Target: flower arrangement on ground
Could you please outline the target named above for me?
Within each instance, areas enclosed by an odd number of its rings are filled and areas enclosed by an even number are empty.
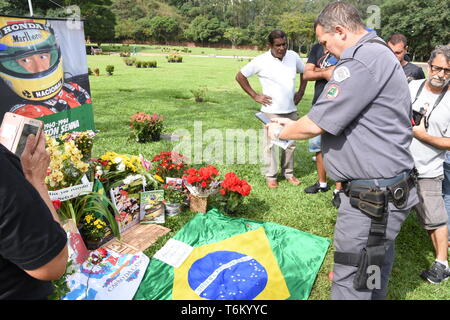
[[[148,114],[141,112],[135,114],[131,116],[130,122],[130,126],[131,136],[134,140],[138,142],[143,143],[151,141],[158,141],[162,132],[164,128],[163,121],[163,117],[159,115],[155,114]]]
[[[50,155],[50,162],[49,167],[45,181],[50,191],[62,189],[71,186],[79,184],[83,175],[87,173],[89,169],[89,163],[83,161],[83,154],[77,147],[74,140],[70,140],[62,143],[57,142],[56,140],[46,135],[46,149]]]
[[[168,203],[183,203],[187,197],[187,189],[181,184],[177,183],[177,181],[173,180],[169,181],[168,182],[168,183],[163,185],[164,193],[164,198],[167,204]]]
[[[196,212],[206,212],[208,204],[208,197],[213,194],[217,192],[220,182],[218,179],[219,172],[214,166],[208,165],[210,166],[204,167],[199,169],[191,168],[185,171],[186,175],[183,175],[183,182],[186,187],[190,193],[190,210]]]
[[[97,243],[104,239],[107,236],[111,234],[111,230],[103,219],[96,217],[95,213],[91,212],[85,214],[82,220],[83,227],[82,228],[81,233],[87,244],[87,248],[91,250],[97,248],[99,245],[90,243]]]
[[[182,174],[188,164],[188,158],[177,152],[173,151],[162,151],[152,159],[152,162],[155,163],[154,169],[157,176],[161,178],[162,182],[165,182],[166,177],[181,178]]]
[[[95,132],[91,130],[80,132],[71,132],[67,133],[60,137],[60,140],[64,142],[74,141],[76,147],[81,151],[82,155],[82,160],[85,161],[89,160],[91,157],[92,150],[94,137],[97,136]]]
[[[184,172],[188,174],[182,176],[184,182],[190,193],[196,196],[205,197],[217,192],[217,189],[221,182],[218,180],[219,172],[214,166],[210,165],[209,166],[200,168],[201,169],[190,168]]]
[[[228,172],[225,176],[224,180],[220,184],[219,194],[218,199],[222,209],[228,213],[233,213],[242,203],[244,198],[250,194],[251,190],[251,186],[245,179],[241,179],[233,172]]]

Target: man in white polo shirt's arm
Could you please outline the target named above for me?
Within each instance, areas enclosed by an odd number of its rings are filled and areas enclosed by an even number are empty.
[[[287,49],[287,41],[286,34],[280,30],[275,30],[270,33],[268,39],[269,51],[263,54],[258,56],[240,70],[236,76],[236,80],[247,94],[255,101],[262,105],[261,110],[268,118],[288,118],[294,120],[298,120],[297,106],[303,96],[308,82],[302,80],[302,74],[304,71],[304,65],[301,59],[297,53]],[[276,151],[274,146],[269,147],[270,140],[266,139],[264,142],[265,168],[265,174],[268,187],[273,188],[277,187],[278,164]],[[301,183],[294,175],[294,156],[295,144],[293,144],[285,150],[281,150],[281,173],[291,184],[296,185]],[[262,86],[262,94],[258,93],[252,88],[247,78],[257,74]],[[300,88],[296,93],[295,89],[296,76],[300,72]]]

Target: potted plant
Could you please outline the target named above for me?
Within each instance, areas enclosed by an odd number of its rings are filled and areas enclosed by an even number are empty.
[[[113,235],[110,228],[107,226],[106,222],[102,219],[96,216],[93,212],[89,212],[83,216],[81,223],[82,223],[82,227],[80,232],[85,241],[87,249],[94,250],[98,248],[103,244],[112,239]]]
[[[224,180],[221,182],[219,192],[217,197],[218,199],[220,209],[227,213],[235,213],[238,208],[242,203],[244,198],[250,194],[252,188],[250,184],[244,179],[239,179],[237,175],[233,172],[228,172],[225,176]]]
[[[214,166],[210,165],[199,169],[191,168],[185,171],[186,175],[183,176],[183,180],[184,184],[190,193],[190,210],[196,212],[201,212],[205,213],[207,209],[208,203],[208,197],[213,194],[215,194],[220,183],[218,179],[219,172]]]
[[[162,151],[152,159],[152,162],[155,163],[155,172],[158,177],[164,182],[167,177],[177,178],[181,178],[186,167],[188,159],[184,156],[174,151]]]
[[[151,141],[160,141],[160,136],[164,128],[163,121],[163,117],[156,114],[148,114],[141,112],[142,113],[137,113],[131,116],[130,123],[131,137],[135,139],[136,142],[145,143]]]
[[[179,184],[174,180],[170,180],[167,184],[163,185],[165,202],[166,212],[168,216],[175,216],[181,212],[182,205],[186,198],[186,190],[183,186],[183,184]]]

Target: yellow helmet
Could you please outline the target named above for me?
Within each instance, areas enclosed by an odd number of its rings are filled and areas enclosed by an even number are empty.
[[[51,27],[45,24],[45,20],[20,20],[8,21],[12,18],[0,17],[0,76],[16,94],[23,98],[28,100],[39,101],[50,99],[61,91],[63,84],[64,74],[63,70],[61,52],[56,40],[54,33]]]

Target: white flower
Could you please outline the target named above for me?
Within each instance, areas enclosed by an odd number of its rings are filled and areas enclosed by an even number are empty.
[[[123,159],[121,157],[117,157],[114,159],[114,163],[118,164],[121,163],[122,163]]]
[[[120,171],[124,171],[126,167],[124,163],[120,163],[118,167],[116,168]]]

